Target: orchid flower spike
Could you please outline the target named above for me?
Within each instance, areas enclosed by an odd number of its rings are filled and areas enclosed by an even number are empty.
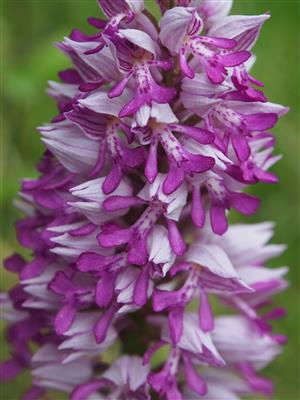
[[[51,122],[39,128],[45,152],[37,167],[38,178],[22,180],[18,206],[25,216],[16,223],[17,241],[32,254],[28,259],[16,253],[5,260],[5,269],[18,275],[19,283],[0,298],[4,318],[7,322],[7,338],[11,347],[11,358],[0,364],[1,381],[12,380],[25,369],[31,370],[32,384],[23,395],[22,400],[42,399],[52,390],[73,400],[124,400],[239,399],[244,396],[272,395],[273,383],[259,374],[280,352],[287,338],[273,331],[271,321],[285,316],[284,308],[272,306],[272,296],[287,288],[286,266],[269,269],[266,261],[281,254],[286,246],[269,243],[274,228],[271,222],[229,225],[228,218],[231,208],[246,216],[255,214],[261,200],[245,192],[251,185],[261,182],[274,184],[279,180],[270,169],[281,157],[273,154],[275,140],[271,130],[288,108],[268,101],[262,90],[263,84],[249,73],[255,60],[252,49],[269,14],[246,16],[229,14],[233,0],[157,0],[161,15],[157,21],[143,0],[97,0],[105,19],[91,17],[87,20],[96,30],[91,36],[76,29],[57,46],[72,62],[72,67],[59,73],[60,82],[49,82],[48,94],[57,102],[58,112]]]

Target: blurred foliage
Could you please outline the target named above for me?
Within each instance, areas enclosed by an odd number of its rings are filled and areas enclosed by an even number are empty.
[[[56,112],[54,102],[44,94],[47,79],[57,79],[57,71],[65,68],[70,64],[53,44],[69,33],[74,26],[91,33],[93,29],[86,24],[85,18],[91,15],[96,16],[101,14],[95,0],[1,0],[1,86],[3,97],[3,104],[1,108],[1,222],[1,256],[5,257],[19,247],[14,236],[14,223],[19,216],[11,203],[16,195],[22,177],[34,177],[36,173],[34,167],[42,152],[42,146],[35,128],[45,122],[49,121]],[[254,51],[257,56],[257,61],[253,71],[254,76],[265,82],[265,91],[271,101],[288,105],[291,109],[290,113],[282,119],[274,130],[277,138],[277,154],[283,154],[283,158],[273,170],[280,176],[280,184],[273,186],[260,184],[251,191],[262,197],[262,203],[257,216],[248,219],[249,222],[268,220],[275,220],[277,227],[274,243],[288,243],[288,249],[282,257],[271,262],[273,266],[290,265],[289,277],[290,287],[286,292],[277,296],[276,303],[288,308],[288,317],[278,324],[280,332],[287,334],[290,339],[282,354],[264,373],[276,382],[275,400],[296,400],[300,399],[299,388],[299,252],[298,248],[299,218],[299,118],[297,110],[299,103],[299,0],[235,0],[233,14],[258,14],[270,10],[272,18],[266,22]],[[29,381],[29,374],[25,374],[16,381],[2,388],[2,399],[17,400]],[[8,289],[15,281],[14,277],[2,271],[1,289]],[[2,344],[1,358],[8,357],[8,349]],[[245,219],[233,214],[232,221],[245,221]],[[155,6],[154,0],[145,0],[150,9]]]

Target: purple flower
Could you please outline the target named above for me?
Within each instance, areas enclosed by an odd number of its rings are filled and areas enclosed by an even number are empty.
[[[163,369],[158,372],[149,374],[148,380],[153,389],[161,395],[165,395],[168,400],[175,398],[182,398],[177,382],[177,376],[182,366],[187,384],[190,388],[199,395],[204,395],[207,390],[206,384],[199,373],[197,372],[196,365],[199,364],[221,366],[225,365],[223,360],[214,346],[209,334],[205,333],[198,327],[193,314],[185,313],[181,339],[176,345],[171,348],[169,355],[164,365]],[[163,322],[162,327],[161,343],[157,343],[160,347],[168,343],[172,343],[170,336],[170,331]],[[154,353],[158,346],[153,347],[146,356],[145,361]]]
[[[234,67],[243,64],[251,55],[248,51],[244,50],[234,51],[239,43],[235,40],[222,36],[212,37],[211,35],[207,36],[198,36],[203,28],[203,22],[196,10],[192,8],[175,7],[165,13],[160,23],[161,30],[160,37],[163,44],[173,53],[179,53],[180,65],[182,71],[188,78],[193,79],[195,75],[195,71],[190,66],[187,61],[187,54],[192,54],[195,60],[203,67],[212,83],[219,84],[223,82],[227,73],[226,67]]]
[[[122,356],[114,362],[110,368],[108,369],[96,380],[88,382],[77,387],[73,392],[71,396],[71,400],[81,400],[89,398],[90,395],[98,391],[98,390],[109,389],[109,394],[106,398],[112,399],[115,398],[122,398],[143,399],[147,400],[150,399],[149,392],[149,387],[147,381],[147,377],[149,370],[148,366],[143,365],[141,358],[136,356]],[[105,399],[100,394],[101,398]]]
[[[61,82],[49,82],[48,94],[57,102],[58,113],[51,122],[38,129],[46,150],[37,167],[38,175],[35,179],[23,179],[17,205],[25,217],[16,223],[17,238],[22,246],[30,251],[30,258],[15,253],[5,261],[5,268],[20,280],[8,293],[0,296],[3,317],[8,323],[6,336],[11,348],[11,357],[0,365],[1,381],[13,379],[26,368],[32,372],[32,384],[23,396],[23,400],[32,400],[47,396],[48,390],[67,394],[72,400],[107,399],[147,400],[154,397],[170,400],[193,399],[238,399],[242,396],[271,395],[273,390],[272,382],[259,374],[279,353],[287,337],[273,331],[272,321],[285,317],[285,309],[272,305],[272,296],[286,289],[286,267],[268,268],[266,262],[282,253],[286,246],[268,243],[273,234],[273,223],[231,225],[227,222],[231,208],[246,216],[256,213],[260,200],[244,191],[251,185],[261,182],[274,184],[279,180],[270,169],[281,157],[273,154],[275,139],[270,130],[289,109],[268,101],[262,90],[264,84],[249,73],[256,59],[251,51],[269,14],[253,16],[229,16],[232,1],[190,0],[158,1],[162,16],[157,22],[142,0],[98,0],[99,5],[107,19],[92,17],[87,20],[97,31],[90,36],[76,29],[57,46],[72,61],[72,67],[58,73]]]
[[[176,224],[180,216],[181,210],[186,205],[187,190],[185,185],[183,185],[170,195],[165,195],[162,188],[164,179],[163,174],[159,174],[152,184],[146,184],[136,197],[111,196],[105,203],[105,207],[108,212],[127,208],[129,204],[132,206],[146,203],[148,205],[137,221],[130,227],[125,229],[121,229],[117,226],[107,225],[103,227],[103,231],[99,233],[97,237],[101,246],[108,248],[121,245],[128,243],[129,247],[128,252],[128,262],[135,264],[142,265],[147,262],[148,256],[146,242],[149,235],[158,219],[163,215],[165,217],[170,245],[176,255],[182,255],[185,250],[185,244]]]
[[[165,194],[169,194],[176,190],[184,181],[185,174],[192,176],[196,173],[203,172],[213,167],[215,161],[210,157],[199,155],[188,152],[176,137],[173,132],[178,132],[203,144],[208,144],[214,142],[214,137],[213,133],[199,127],[193,127],[181,125],[174,123],[170,124],[162,123],[153,120],[148,123],[147,128],[135,128],[136,135],[142,144],[150,144],[149,151],[145,167],[145,175],[150,184],[154,181],[158,173],[158,144],[162,146],[166,154],[168,160],[169,170],[163,185],[163,190]],[[173,122],[177,122],[176,116],[175,118]]]

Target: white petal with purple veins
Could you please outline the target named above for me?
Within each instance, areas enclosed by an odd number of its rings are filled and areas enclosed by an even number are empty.
[[[120,35],[135,45],[144,49],[150,53],[154,56],[156,56],[156,52],[155,43],[149,35],[145,32],[135,29],[120,29],[119,31]]]
[[[95,92],[84,99],[79,100],[79,104],[91,110],[100,114],[112,115],[117,117],[122,107],[130,100],[131,96],[130,91],[125,89],[123,93],[119,97],[109,98],[106,92],[103,91]]]
[[[178,52],[183,43],[184,38],[187,33],[189,25],[193,18],[193,8],[175,7],[171,9],[166,11],[160,21],[160,26],[161,30],[159,36],[161,41],[163,45],[169,49],[173,54]]]

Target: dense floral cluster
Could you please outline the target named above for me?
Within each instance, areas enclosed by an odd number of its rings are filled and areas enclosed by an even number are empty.
[[[141,0],[97,0],[107,19],[89,18],[89,22],[97,31],[92,37],[75,30],[57,46],[73,62],[73,67],[59,73],[60,83],[50,82],[48,93],[57,101],[59,112],[52,122],[40,128],[41,138],[47,149],[38,167],[39,178],[23,180],[18,206],[26,216],[16,224],[19,243],[32,252],[31,262],[16,253],[6,260],[5,267],[19,276],[20,283],[1,298],[3,313],[8,322],[7,337],[12,349],[12,358],[1,365],[1,379],[12,379],[25,368],[31,369],[33,384],[24,395],[23,400],[41,399],[46,390],[66,391],[72,400],[103,399],[186,399],[235,400],[241,395],[272,394],[272,383],[258,374],[281,350],[285,337],[272,331],[270,320],[284,317],[284,309],[272,307],[270,297],[287,286],[284,276],[287,271],[286,267],[271,269],[264,266],[265,262],[283,251],[285,246],[268,244],[273,232],[273,223],[228,226],[228,211],[233,208],[243,215],[255,214],[260,200],[242,190],[258,182],[277,183],[277,177],[268,169],[281,157],[272,155],[275,139],[269,131],[288,108],[267,101],[261,89],[263,85],[248,72],[256,59],[251,50],[269,13],[253,16],[228,15],[232,1],[192,0],[158,1],[161,17],[158,23]]]

